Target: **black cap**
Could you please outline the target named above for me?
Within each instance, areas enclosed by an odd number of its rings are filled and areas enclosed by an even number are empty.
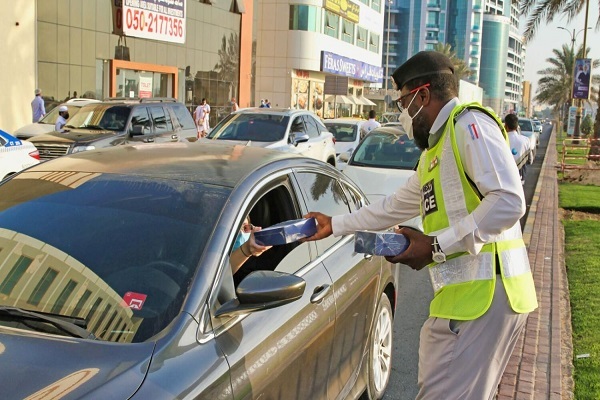
[[[392,79],[398,91],[408,82],[414,79],[440,73],[454,74],[454,66],[451,60],[445,55],[436,51],[421,51],[413,56],[395,70],[392,75]]]

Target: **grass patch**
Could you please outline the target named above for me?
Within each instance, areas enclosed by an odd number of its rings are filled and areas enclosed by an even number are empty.
[[[600,399],[600,298],[598,294],[600,289],[600,236],[600,221],[587,220],[583,221],[563,220],[565,231],[565,260],[569,284],[572,319],[573,337],[573,352],[575,356],[582,354],[590,354],[588,358],[574,358],[575,398],[579,400],[592,399]],[[561,186],[561,196],[563,190]]]
[[[600,212],[600,187],[597,186],[581,185],[569,183],[559,183],[559,207],[569,210],[599,214]]]

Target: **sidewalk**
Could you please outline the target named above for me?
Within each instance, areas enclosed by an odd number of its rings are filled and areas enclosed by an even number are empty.
[[[536,286],[539,308],[530,314],[524,331],[518,341],[500,384],[497,399],[501,400],[518,399],[516,400],[573,399],[571,327],[568,286],[564,262],[564,232],[558,216],[558,188],[556,172],[557,157],[556,144],[556,132],[553,130],[523,233]]]

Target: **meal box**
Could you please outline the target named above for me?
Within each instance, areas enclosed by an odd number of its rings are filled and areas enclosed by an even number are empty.
[[[260,231],[254,232],[254,236],[257,243],[265,246],[272,245],[281,245],[295,242],[300,239],[312,236],[317,232],[316,221],[313,217],[306,219],[300,219],[287,221],[261,229]]]
[[[355,243],[354,252],[373,255],[384,256],[395,256],[405,251],[408,247],[410,243],[408,239],[404,235],[391,232],[358,231],[357,231],[354,233]]]

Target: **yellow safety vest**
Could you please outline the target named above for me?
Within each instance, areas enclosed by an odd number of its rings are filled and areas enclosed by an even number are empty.
[[[464,252],[447,255],[447,261],[441,264],[433,263],[429,265],[429,272],[435,294],[430,306],[430,316],[460,320],[473,320],[484,314],[492,303],[496,277],[496,260],[499,260],[502,280],[512,309],[518,313],[527,313],[537,308],[536,292],[525,245],[522,236],[519,222],[497,237],[495,242],[485,244],[477,256]],[[465,174],[455,140],[455,118],[466,109],[476,109],[492,117],[498,124],[506,140],[507,135],[499,119],[477,103],[458,105],[452,110],[443,133],[436,145],[422,153],[418,170],[421,187],[421,213],[425,235],[435,236],[467,216],[481,203],[480,194]]]

